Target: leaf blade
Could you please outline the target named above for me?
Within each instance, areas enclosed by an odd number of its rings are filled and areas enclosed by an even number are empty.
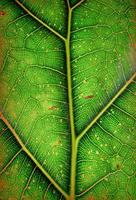
[[[87,1],[67,1],[58,5],[65,12],[56,18],[56,14],[59,10],[54,11],[54,19],[49,14],[48,6],[52,6],[46,2],[47,8],[43,7],[43,11],[47,10],[46,16],[41,15],[41,10],[36,11],[36,7],[43,5],[36,2],[33,6],[31,1],[18,1],[18,3],[23,9],[17,6],[9,0],[7,0],[7,4],[1,3],[4,15],[2,22],[2,49],[1,87],[2,94],[0,100],[1,110],[5,117],[2,117],[15,135],[26,146],[26,150],[41,169],[45,172],[47,176],[67,199],[73,200],[81,196],[81,199],[93,198],[99,198],[99,194],[104,191],[102,198],[123,198],[124,193],[121,181],[127,182],[127,178],[123,175],[132,172],[128,166],[129,162],[133,165],[133,156],[128,153],[130,149],[134,149],[135,145],[133,138],[129,138],[125,142],[125,137],[120,135],[126,130],[120,127],[118,120],[126,120],[129,128],[131,124],[130,132],[135,132],[133,120],[135,121],[134,106],[125,104],[125,108],[122,103],[130,100],[130,95],[127,94],[126,90],[131,90],[132,97],[130,102],[134,103],[135,99],[135,91],[133,86],[127,87],[133,80],[126,82],[133,74],[135,70],[134,61],[133,42],[135,41],[134,18],[135,5],[133,1],[122,3],[121,1],[117,2],[111,0],[108,5],[105,0],[100,2],[85,0]],[[21,198],[23,199],[33,179],[36,171],[34,167],[27,176],[28,180],[23,189]],[[118,194],[114,196],[108,186],[112,181],[117,181],[122,190]],[[90,158],[86,151],[93,146],[96,151],[95,159],[89,161]],[[8,170],[22,150],[11,157],[11,160],[3,169]],[[135,194],[130,184],[126,198],[132,198]],[[37,198],[45,198],[51,187],[51,183],[48,183],[45,194]],[[113,119],[106,117],[111,106],[116,113],[111,113]],[[116,133],[112,134],[113,129],[107,130],[107,128],[117,128],[120,138]],[[95,139],[92,133],[94,129],[98,131],[99,135]],[[125,172],[118,174],[122,169],[122,159],[125,164]],[[106,143],[105,147],[99,145],[99,138]],[[99,159],[99,150],[103,159],[110,159],[103,164],[103,160]],[[109,174],[103,176],[102,166]],[[98,121],[101,119],[107,124],[105,126]],[[65,31],[68,24],[67,37],[65,40]],[[117,154],[121,154],[116,157],[115,152],[116,147],[118,150]],[[100,168],[94,166],[97,162],[100,164]],[[10,11],[12,7],[15,12],[12,15]],[[92,167],[95,174],[98,170],[96,177],[92,173]],[[54,193],[48,198],[53,199],[55,195]],[[57,27],[52,20],[57,20]],[[123,152],[127,155],[128,159],[125,159]],[[59,21],[64,14],[65,16],[61,22]],[[105,182],[109,176],[111,181]],[[85,143],[90,143],[87,149]],[[28,193],[28,199],[33,197]],[[112,120],[112,127],[108,126]],[[53,6],[57,7],[58,1]],[[81,131],[84,135],[78,135]],[[62,198],[62,195],[55,198]],[[41,195],[40,190],[37,195]],[[63,23],[64,27],[60,29]],[[132,177],[130,183],[133,183]],[[114,148],[112,143],[115,143]],[[90,161],[92,161],[90,168]]]

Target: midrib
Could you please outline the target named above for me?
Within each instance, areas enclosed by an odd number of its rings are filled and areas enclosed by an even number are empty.
[[[70,120],[71,138],[71,165],[70,182],[70,198],[68,199],[72,200],[75,199],[75,188],[76,166],[77,148],[76,142],[76,138],[74,122],[74,114],[73,105],[72,88],[72,81],[71,64],[71,53],[70,44],[71,28],[71,24],[72,10],[69,5],[69,2],[68,4],[68,25],[67,38],[65,42],[66,51],[66,55],[67,71],[67,75],[68,93],[69,111]]]

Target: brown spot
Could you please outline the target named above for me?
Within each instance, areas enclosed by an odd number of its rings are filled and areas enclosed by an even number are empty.
[[[48,110],[55,110],[59,107],[54,106],[50,106],[49,108],[48,106]]]
[[[4,16],[6,13],[7,12],[1,11],[0,12],[0,16]]]
[[[61,144],[62,143],[61,140],[57,140],[57,142],[56,140],[52,146],[55,147]]]
[[[84,97],[86,99],[90,99],[95,97],[93,95],[89,95]]]
[[[136,43],[135,43],[131,45],[134,46],[132,47],[136,48]]]
[[[136,22],[135,18],[134,20],[129,20],[132,22]]]
[[[89,199],[87,200],[95,200],[93,196],[89,197]]]
[[[57,143],[57,145],[61,144],[61,140],[58,140]]]
[[[2,179],[0,182],[0,189],[2,190],[6,188],[6,184]]]
[[[116,165],[117,170],[120,170],[121,169],[121,165],[119,163],[117,164]]]

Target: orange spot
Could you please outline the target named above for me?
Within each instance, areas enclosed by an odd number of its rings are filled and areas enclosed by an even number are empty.
[[[0,11],[0,16],[4,16],[6,13],[4,11]]]
[[[136,47],[136,43],[134,44],[132,44],[135,49]]]
[[[89,197],[89,199],[87,200],[95,200],[93,196]]]
[[[6,188],[6,184],[2,179],[0,182],[0,189],[2,190]]]
[[[56,110],[58,108],[55,106],[52,106],[48,107],[48,110]]]
[[[54,147],[58,146],[62,143],[61,140],[57,140],[52,146]]]
[[[86,99],[90,99],[95,97],[93,95],[89,95],[84,97]]]

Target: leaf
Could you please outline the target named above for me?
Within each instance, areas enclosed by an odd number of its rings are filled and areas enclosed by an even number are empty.
[[[1,28],[0,32],[1,54],[0,94],[1,125],[0,138],[1,146],[0,153],[1,157],[0,166],[1,170],[0,193],[0,200],[26,199],[44,199],[48,200],[61,199],[107,200],[114,199],[135,199],[136,195],[134,186],[136,181],[135,176],[135,169],[136,159],[135,155],[136,137],[136,109],[135,104],[136,100],[135,47],[136,32],[135,25],[135,16],[136,6],[134,0],[126,1],[104,0],[100,1],[88,0],[55,1],[29,0],[17,1],[5,0],[0,2],[0,12]]]

